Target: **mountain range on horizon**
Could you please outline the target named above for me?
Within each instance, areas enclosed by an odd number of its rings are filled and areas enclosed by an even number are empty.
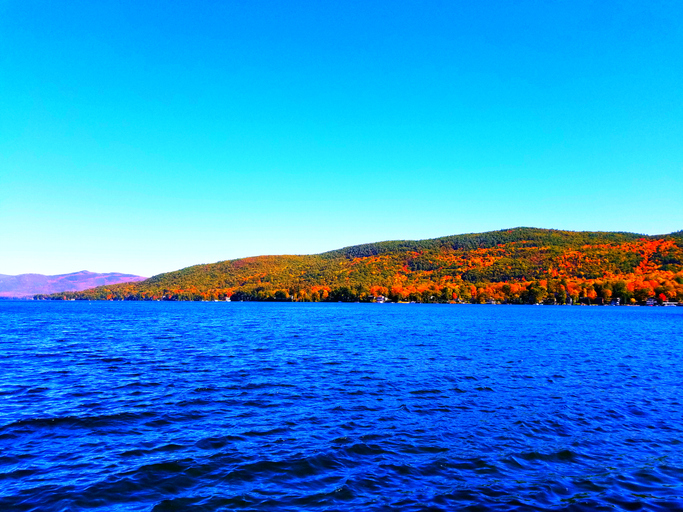
[[[438,302],[481,302],[496,301],[514,303],[573,303],[583,300],[609,301],[613,296],[625,302],[642,302],[655,296],[660,303],[672,300],[683,301],[683,231],[662,235],[646,235],[623,232],[579,232],[533,228],[515,228],[483,233],[456,235],[424,240],[398,240],[358,245],[313,255],[278,255],[250,257],[193,266],[134,282],[102,285],[94,288],[66,294],[36,295],[36,299],[137,300],[225,300],[370,301],[379,296],[395,301]]]
[[[47,275],[30,273],[17,275],[8,275],[0,274],[0,298],[21,298],[30,297],[37,294],[48,294],[80,291],[100,286],[117,284],[127,282],[135,282],[147,279],[146,277],[121,273],[96,273],[84,270],[78,272],[56,275]]]

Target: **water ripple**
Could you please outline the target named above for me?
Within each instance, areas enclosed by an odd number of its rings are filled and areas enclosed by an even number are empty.
[[[556,308],[319,304],[29,303],[3,302],[0,311],[0,510],[35,511],[90,510],[337,510],[683,510],[683,425],[679,390],[682,374],[683,310],[679,308]]]

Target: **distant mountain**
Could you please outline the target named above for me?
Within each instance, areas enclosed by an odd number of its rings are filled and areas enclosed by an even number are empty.
[[[439,302],[575,303],[580,301],[603,303],[618,299],[623,303],[642,302],[651,297],[661,302],[683,300],[683,232],[652,236],[620,232],[580,232],[527,228],[516,228],[484,233],[457,235],[426,240],[381,242],[354,246],[315,255],[258,256],[195,266],[155,276],[140,282],[100,287],[75,293],[36,296],[41,299],[144,300],[260,300],[323,301],[371,301],[382,295],[392,301]]]
[[[5,275],[0,273],[0,297],[15,297],[19,298],[41,294],[50,294],[71,291],[80,291],[100,286],[139,281],[145,280],[147,278],[135,275],[118,273],[94,273],[87,270],[68,274],[50,276],[38,274]]]

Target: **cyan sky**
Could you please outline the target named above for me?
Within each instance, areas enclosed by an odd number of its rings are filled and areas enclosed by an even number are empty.
[[[521,226],[582,230],[616,230],[657,234],[683,229],[683,12],[682,2],[302,2],[13,1],[0,0],[0,273],[65,273],[79,270],[131,272],[147,276],[196,264],[259,254],[314,253],[360,243],[391,239],[416,239]]]

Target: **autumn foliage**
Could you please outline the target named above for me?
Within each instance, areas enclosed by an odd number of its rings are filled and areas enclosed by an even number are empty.
[[[70,298],[93,300],[224,300],[229,297],[233,300],[347,301],[369,301],[381,295],[393,301],[499,303],[607,303],[618,298],[622,304],[641,303],[652,297],[658,302],[683,301],[683,237],[681,232],[655,237],[624,233],[574,232],[526,228],[455,236],[422,241],[400,241],[361,245],[311,256],[261,256],[190,267],[174,272],[159,275],[142,282],[101,287],[81,292],[36,297],[53,299]]]

